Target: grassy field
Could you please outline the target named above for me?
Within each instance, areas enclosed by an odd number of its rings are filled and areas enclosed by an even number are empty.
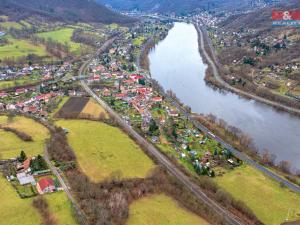
[[[26,225],[37,225],[41,224],[41,218],[38,212],[31,205],[33,199],[21,199],[15,190],[6,179],[5,180],[0,172],[0,194],[1,198],[0,211],[1,216],[0,225],[21,225],[19,224]]]
[[[74,219],[72,206],[65,193],[63,192],[58,192],[56,193],[50,194],[44,195],[44,196],[47,201],[49,205],[49,210],[54,216],[57,222],[57,225],[72,225],[77,224],[76,220]]]
[[[138,37],[133,40],[133,44],[136,46],[141,46],[145,40],[145,37],[144,36],[140,36]]]
[[[109,116],[105,110],[98,104],[92,99],[89,100],[89,101],[83,109],[80,114],[80,115],[84,116],[85,115],[91,116],[91,117],[96,119],[99,118],[99,117],[102,112],[104,116],[105,114],[105,118],[108,119],[109,117]]]
[[[126,225],[204,225],[209,224],[200,217],[179,206],[178,203],[171,198],[165,195],[161,194],[159,195],[155,195],[143,198],[136,201],[130,205],[129,218]]]
[[[224,176],[215,178],[217,183],[236,198],[243,201],[251,208],[258,218],[268,225],[276,225],[280,224],[288,217],[291,221],[294,220],[300,219],[300,195],[293,193],[287,188],[283,188],[276,182],[265,176],[260,172],[249,166],[244,165],[236,169],[225,174]]]
[[[85,174],[95,182],[97,182],[110,177],[112,173],[119,173],[122,178],[133,178],[140,177],[138,178],[146,177],[148,174],[155,166],[154,164],[132,140],[118,128],[112,127],[102,123],[84,120],[61,120],[56,122],[57,125],[61,127],[66,128],[70,131],[68,138],[70,144],[76,154],[80,167]]]
[[[38,225],[42,224],[42,219],[39,213],[32,205],[33,198],[21,199],[15,190],[12,186],[7,180],[3,178],[2,174],[0,174],[0,191],[1,201],[0,210],[1,216],[0,225]],[[49,205],[50,213],[52,213],[56,219],[58,225],[73,225],[77,224],[73,216],[71,205],[66,196],[64,192],[59,192],[61,193],[56,193],[45,195],[44,196],[47,201]]]
[[[19,40],[9,37],[8,39],[10,43],[6,45],[2,46],[0,46],[0,59],[2,59],[8,57],[10,58],[13,57],[17,58],[22,56],[26,56],[29,54],[35,54],[41,56],[48,56],[48,54],[45,48],[45,47],[40,45],[36,46],[25,40]]]
[[[43,38],[48,39],[50,38],[58,42],[63,44],[68,43],[72,52],[76,52],[80,50],[80,45],[81,44],[70,41],[73,34],[74,29],[70,28],[64,28],[62,29],[61,29],[53,31],[41,33],[38,34],[38,36]]]
[[[23,27],[20,23],[9,21],[5,21],[7,22],[1,22],[0,25],[3,29],[7,29],[7,30],[11,28],[20,29]]]
[[[29,77],[23,77],[25,78],[16,79],[15,81],[11,80],[7,81],[0,81],[0,89],[10,88],[12,87],[24,85],[35,83],[37,82],[37,80],[33,80]]]
[[[113,23],[105,26],[109,29],[117,29],[121,26],[117,25],[119,24]]]
[[[45,143],[45,139],[49,137],[49,133],[47,129],[43,126],[33,120],[23,117],[15,117],[12,123],[8,124],[9,127],[13,127],[33,137],[34,142],[24,142],[14,134],[10,132],[6,132],[0,129],[0,159],[5,159],[18,156],[21,150],[24,150],[28,156],[32,156],[43,153]],[[7,124],[7,116],[0,116],[0,125]]]

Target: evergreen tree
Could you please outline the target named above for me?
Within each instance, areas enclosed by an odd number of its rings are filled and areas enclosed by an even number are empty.
[[[20,162],[24,162],[27,158],[26,153],[22,150],[20,154],[19,160]]]
[[[159,135],[159,128],[156,123],[153,119],[151,119],[149,127],[149,131],[151,135]]]

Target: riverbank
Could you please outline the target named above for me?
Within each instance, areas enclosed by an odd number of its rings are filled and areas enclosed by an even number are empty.
[[[273,107],[277,109],[285,111],[300,117],[300,109],[285,105],[281,103],[273,101],[274,100],[264,98],[268,96],[261,97],[253,93],[249,93],[237,88],[231,86],[221,77],[222,69],[215,54],[212,46],[208,39],[207,35],[203,34],[206,32],[200,25],[195,23],[194,25],[198,33],[199,51],[204,61],[208,65],[208,69],[206,72],[205,81],[210,84],[215,86],[221,89],[227,90],[244,97],[258,101]]]

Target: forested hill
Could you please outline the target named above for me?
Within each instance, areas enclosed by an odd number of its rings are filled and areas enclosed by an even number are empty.
[[[15,20],[23,19],[30,16],[34,15],[38,15],[46,17],[50,19],[80,22],[89,22],[112,23],[120,23],[122,24],[134,22],[134,20],[132,19],[116,13],[110,10],[104,6],[96,3],[94,0],[0,0],[0,14],[6,15]]]
[[[195,9],[216,10],[223,10],[242,9],[250,7],[254,4],[254,5],[264,1],[252,0],[225,0],[227,1],[221,0],[95,0],[102,4],[106,4],[111,6],[114,8],[124,10],[135,10],[135,9],[143,11],[158,12],[164,12],[171,13],[169,12],[182,13],[188,13],[194,11]],[[264,0],[269,1],[271,0]]]

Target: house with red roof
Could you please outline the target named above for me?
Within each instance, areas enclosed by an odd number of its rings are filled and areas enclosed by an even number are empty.
[[[116,95],[115,93],[115,98],[120,100],[124,99],[127,95],[124,93],[117,93]]]
[[[31,158],[26,159],[23,163],[23,168],[26,172],[30,167]]]
[[[94,74],[93,79],[93,81],[98,82],[100,81],[100,75],[96,74]]]
[[[16,95],[22,94],[26,92],[27,90],[24,88],[18,88],[20,89],[16,89],[15,94]]]
[[[41,194],[50,193],[55,191],[56,190],[53,179],[51,178],[43,178],[40,180],[39,181],[36,186],[37,186],[37,189],[40,195]]]
[[[153,97],[152,100],[154,102],[162,102],[162,100],[163,100],[161,96],[156,96],[158,97]]]
[[[133,81],[138,82],[140,78],[141,79],[145,79],[144,78],[142,75],[136,74],[132,74],[128,77],[130,77],[130,79],[135,80]]]
[[[8,96],[9,95],[5,92],[0,92],[0,98],[3,98]]]

